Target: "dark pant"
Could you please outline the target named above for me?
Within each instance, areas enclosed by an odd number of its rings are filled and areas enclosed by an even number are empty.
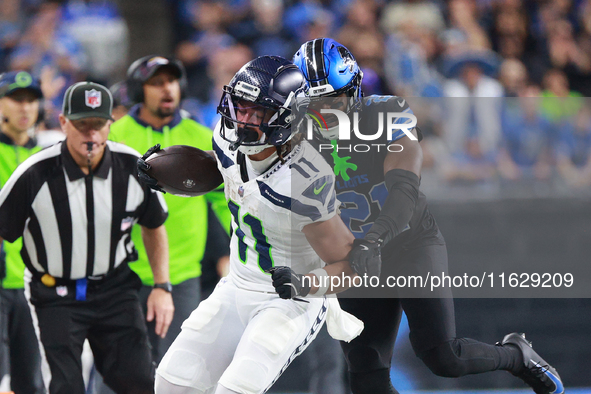
[[[106,384],[119,394],[153,394],[154,372],[144,319],[137,293],[140,282],[136,274],[126,266],[117,270],[117,274],[102,281],[89,281],[86,301],[75,301],[76,286],[68,284],[49,288],[34,279],[31,283],[31,293],[39,323],[41,339],[52,375],[50,386],[50,394],[84,394],[85,390],[82,374],[81,356],[84,339],[88,339],[94,355],[96,368],[104,377]]]
[[[376,382],[376,371],[389,371],[395,342],[403,309],[407,316],[410,330],[410,341],[416,354],[437,376],[456,377],[500,369],[515,370],[520,355],[512,348],[495,346],[465,338],[456,338],[456,332],[454,308],[451,292],[444,291],[439,294],[440,298],[404,298],[404,294],[392,294],[403,298],[341,298],[340,302],[343,309],[351,313],[364,322],[365,326],[360,336],[349,343],[341,342],[351,375],[351,384],[353,393],[371,393],[378,394],[394,392],[387,374],[383,373],[378,375],[383,377],[379,386],[367,391],[369,381]],[[447,251],[445,245],[429,245],[413,249],[401,249],[394,254],[383,256],[383,265],[386,275],[425,275],[426,271],[437,272],[447,272]]]
[[[6,341],[9,349],[11,388],[15,394],[41,394],[45,392],[41,371],[41,361],[38,342],[33,325],[31,314],[23,289],[0,289],[0,305],[1,313],[0,318],[2,337],[3,342]]]
[[[157,365],[181,330],[181,326],[184,321],[198,305],[200,298],[200,278],[193,278],[173,286],[172,293],[175,310],[172,322],[165,338],[162,338],[155,333],[155,321],[147,322],[148,331],[148,335],[152,349],[152,358]],[[110,394],[113,392],[104,386],[103,378],[100,375],[94,375],[94,394]],[[139,292],[140,301],[144,314],[147,313],[147,300],[152,290],[152,286],[142,286]]]
[[[153,360],[158,364],[172,343],[180,333],[182,324],[197,307],[200,301],[200,278],[192,278],[173,286],[172,296],[175,309],[173,319],[169,327],[166,337],[162,338],[155,333],[155,320],[147,323],[149,340],[152,346],[152,352]],[[152,286],[142,286],[139,293],[140,300],[144,313],[147,313],[147,300],[152,290]]]

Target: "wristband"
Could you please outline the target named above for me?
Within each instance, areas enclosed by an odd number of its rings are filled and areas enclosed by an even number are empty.
[[[318,291],[311,296],[317,296],[319,297],[325,295],[328,290],[329,284],[329,276],[327,272],[323,268],[319,268],[310,272],[310,273],[315,275],[318,279]]]

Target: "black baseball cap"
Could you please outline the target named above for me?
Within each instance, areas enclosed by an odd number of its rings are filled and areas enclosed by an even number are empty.
[[[177,79],[183,78],[185,71],[183,65],[178,60],[171,58],[155,55],[150,55],[138,59],[131,64],[128,70],[128,77],[137,80],[143,84],[157,72],[162,68],[168,69]]]
[[[27,72],[25,71],[14,71],[10,72],[7,72],[0,75],[0,98],[7,96],[20,89],[24,89],[31,90],[36,96],[39,99],[43,98],[43,94],[40,85],[40,81]]]
[[[64,96],[62,112],[65,117],[71,120],[77,120],[90,117],[95,117],[104,118],[109,120],[113,120],[112,116],[113,99],[111,93],[106,87],[96,83],[90,82],[79,82],[69,87]]]
[[[120,105],[130,109],[135,103],[130,99],[128,90],[127,81],[120,81],[111,86],[109,89],[112,94],[113,98],[113,104],[115,108]]]

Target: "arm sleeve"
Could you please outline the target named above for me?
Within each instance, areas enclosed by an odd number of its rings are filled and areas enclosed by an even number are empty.
[[[386,185],[389,192],[388,196],[377,219],[366,235],[365,239],[381,240],[382,244],[386,244],[402,232],[408,224],[414,214],[414,210],[419,196],[419,189],[420,181],[417,175],[409,171],[400,169],[393,169],[386,173],[385,178]]]

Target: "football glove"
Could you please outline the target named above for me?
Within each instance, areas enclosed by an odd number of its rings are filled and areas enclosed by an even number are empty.
[[[311,281],[303,281],[303,275],[295,273],[290,267],[284,266],[270,268],[267,272],[271,273],[272,277],[273,285],[280,298],[285,299],[292,299],[296,297],[304,297],[309,294],[311,287]]]
[[[137,161],[138,177],[140,181],[148,186],[152,189],[163,193],[167,193],[163,189],[158,186],[158,181],[146,173],[152,167],[146,161],[151,155],[158,152],[162,150],[160,144],[156,144],[156,145],[148,149],[148,151],[140,158]]]
[[[361,239],[354,239],[353,246],[349,254],[349,262],[352,269],[360,276],[366,274],[369,276],[380,276],[381,270],[381,243],[375,240]]]

